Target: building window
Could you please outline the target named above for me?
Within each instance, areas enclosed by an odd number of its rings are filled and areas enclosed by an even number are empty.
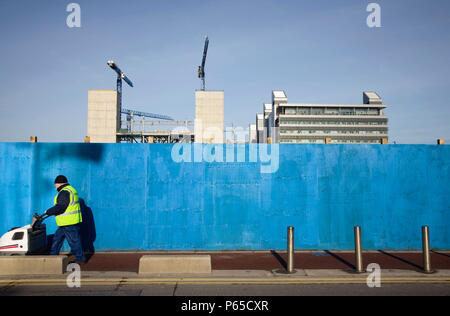
[[[356,108],[355,110],[355,114],[358,115],[368,115],[368,109],[366,108]]]
[[[311,115],[323,115],[324,113],[324,109],[322,108],[312,108],[311,111]]]
[[[340,110],[340,114],[343,115],[355,115],[355,113],[354,108],[341,108]]]
[[[288,115],[296,115],[296,109],[294,108],[285,108],[285,114]]]
[[[297,108],[297,114],[302,115],[310,115],[311,113],[310,109],[308,108]]]
[[[339,115],[339,108],[333,108],[329,107],[331,108],[327,108],[324,110],[324,114],[327,115]]]

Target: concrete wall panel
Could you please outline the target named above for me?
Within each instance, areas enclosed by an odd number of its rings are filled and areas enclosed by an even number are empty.
[[[195,122],[195,142],[200,143],[223,143],[224,137],[224,91],[195,91],[195,107],[196,111]]]
[[[116,134],[120,127],[119,102],[117,90],[88,90],[88,115],[87,134],[90,138],[91,143],[116,143],[117,139]]]

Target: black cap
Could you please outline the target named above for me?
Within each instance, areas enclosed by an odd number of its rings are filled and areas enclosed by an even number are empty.
[[[63,184],[68,183],[68,182],[67,178],[63,175],[58,175],[56,178],[54,183],[57,184]]]

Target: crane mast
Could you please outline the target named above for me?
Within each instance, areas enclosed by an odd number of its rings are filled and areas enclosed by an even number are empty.
[[[206,37],[204,47],[202,62],[201,66],[199,66],[198,72],[198,76],[202,81],[202,91],[205,91],[205,66],[208,48],[209,44],[209,40],[208,37]]]
[[[119,95],[119,110],[120,108],[119,114],[122,110],[122,80],[123,80],[131,87],[133,87],[133,83],[128,79],[115,62],[111,60],[110,59],[107,63],[110,68],[114,70],[117,74],[117,80],[116,85],[117,87],[117,91]]]
[[[119,95],[119,101],[118,99],[119,107],[119,117],[122,113],[127,115],[127,121],[131,121],[132,115],[144,117],[164,120],[173,121],[173,119],[169,116],[150,113],[136,111],[122,108],[122,80],[126,82],[130,87],[133,87],[133,83],[131,81],[121,70],[118,66],[113,60],[109,60],[107,63],[109,67],[117,73],[117,79],[116,83],[117,87],[117,91]],[[131,132],[130,124],[128,127],[128,132]]]

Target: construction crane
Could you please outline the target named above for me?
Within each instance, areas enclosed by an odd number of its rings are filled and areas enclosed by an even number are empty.
[[[131,133],[131,125],[130,123],[133,116],[137,116],[157,119],[170,121],[174,121],[174,119],[168,116],[144,112],[126,109],[122,109],[121,113],[127,115],[127,123],[128,121],[127,127],[127,131]]]
[[[117,91],[119,94],[119,107],[120,111],[118,112],[122,112],[122,80],[123,80],[131,87],[133,87],[133,83],[124,74],[113,60],[108,60],[110,61],[107,61],[108,66],[112,69],[117,73]]]
[[[133,87],[133,84],[129,78],[125,75],[114,61],[110,60],[111,61],[107,61],[108,66],[112,69],[117,73],[117,90],[119,94],[119,113],[127,115],[127,121],[131,121],[133,115],[144,117],[159,119],[173,121],[172,117],[157,114],[141,112],[122,108],[122,79],[131,87]],[[131,132],[131,128],[129,124],[128,131]]]
[[[208,48],[209,44],[209,40],[208,37],[206,37],[205,42],[203,55],[201,67],[200,65],[198,71],[198,76],[202,81],[202,91],[205,91],[205,65]]]
[[[143,112],[132,110],[126,109],[122,109],[121,113],[127,115],[127,123],[128,121],[127,128],[128,132],[131,132],[131,124],[129,124],[133,116],[137,116],[150,118],[164,120],[170,121],[174,121],[174,119],[168,116],[151,113]]]
[[[173,121],[174,119],[168,116],[164,115],[155,114],[151,113],[143,112],[132,110],[126,109],[122,109],[121,113],[126,114],[130,117],[132,116],[136,116],[145,117],[151,118],[164,120]]]

